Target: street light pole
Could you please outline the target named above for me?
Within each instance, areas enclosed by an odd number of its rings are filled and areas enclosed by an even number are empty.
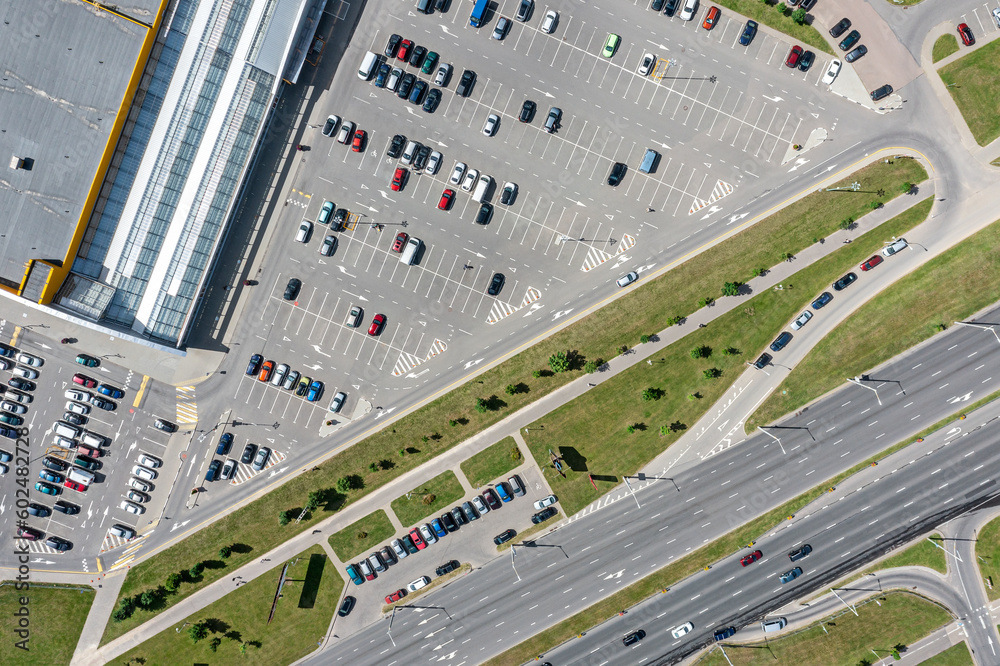
[[[759,426],[759,429],[765,434],[769,436],[777,442],[782,451],[783,455],[787,455],[784,449],[780,439],[767,431],[767,427]]]
[[[517,581],[520,583],[521,579],[514,565],[515,552],[516,546],[512,544],[511,547],[511,560],[512,568],[514,572],[517,577]]]
[[[638,500],[632,487],[629,482],[629,477],[625,476],[623,479],[637,505],[637,508],[641,509],[641,506]]]
[[[978,328],[983,330],[987,330],[993,333],[999,344],[1000,342],[1000,335],[998,335],[993,325],[989,325],[989,326],[982,324],[966,322],[956,321],[954,325],[966,326],[974,328]]]
[[[861,377],[847,378],[847,382],[848,381],[868,390],[871,390],[875,393],[879,406],[883,406],[878,395],[877,390],[873,387],[868,387],[861,383],[863,381],[867,381],[869,377],[868,375],[862,375]]]

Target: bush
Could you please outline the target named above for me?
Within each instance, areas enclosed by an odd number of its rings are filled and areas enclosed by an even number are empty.
[[[373,462],[371,463],[370,463],[368,468],[370,472],[375,473],[378,471],[378,467],[377,463]]]
[[[561,351],[555,353],[549,357],[549,361],[548,362],[550,367],[553,372],[557,373],[566,372],[569,368],[569,360],[566,352]]]
[[[882,205],[882,203],[878,201],[872,201],[870,205],[871,209],[874,210],[879,209]]]
[[[279,526],[285,526],[291,522],[291,512],[286,510],[279,513]]]
[[[218,555],[222,560],[228,559],[231,555],[232,551],[230,546],[223,546],[219,551]]]
[[[659,431],[661,437],[666,436],[670,431],[669,427],[666,425],[662,425],[664,426],[661,426]]]
[[[706,379],[716,379],[722,375],[722,371],[717,368],[709,368],[711,369],[704,370],[703,374]]]
[[[479,413],[487,413],[488,409],[487,401],[482,398],[478,398],[475,407],[475,411]]]
[[[198,562],[190,567],[188,572],[191,578],[198,578],[204,570],[204,566],[202,562]]]
[[[782,261],[788,261],[790,262],[794,257],[794,255],[790,253],[786,252],[782,253],[780,257]]]
[[[853,217],[848,217],[841,221],[839,225],[841,230],[849,230],[853,226],[854,222]]]
[[[351,487],[351,483],[349,479],[345,477],[342,477],[336,481],[336,487],[337,491],[343,494],[347,492]]]
[[[182,576],[178,573],[173,573],[168,575],[165,583],[165,587],[167,591],[172,592],[176,591],[179,587],[182,581]]]
[[[510,456],[511,460],[517,461],[522,459],[522,455],[520,450],[518,446],[514,445],[511,449]]]
[[[912,191],[913,187],[913,183],[906,182],[901,185],[900,190],[903,194],[908,194]]]
[[[596,372],[599,366],[596,361],[590,360],[585,363],[584,368],[584,372],[588,374],[592,374]]]
[[[430,493],[423,496],[422,501],[423,505],[432,505],[436,498],[436,494]]]
[[[714,298],[710,297],[702,297],[698,303],[699,307],[706,307],[714,304]]]
[[[729,356],[740,355],[742,351],[737,348],[733,347],[728,347],[724,349],[723,354],[725,356]]]
[[[534,370],[532,374],[533,378],[539,378],[543,375],[542,374],[541,370]]]
[[[505,388],[505,393],[509,395],[514,395],[517,391],[516,387],[512,384],[508,384]]]
[[[673,316],[666,319],[667,326],[670,327],[679,324],[683,320],[683,316]]]
[[[766,268],[757,268],[753,269],[753,276],[755,277],[759,277],[765,274],[766,272]]]
[[[626,432],[629,434],[633,434],[634,433],[636,429],[634,425],[628,425],[626,428]]]
[[[640,342],[641,344],[645,344],[649,342],[651,336],[644,334],[640,336]]]
[[[356,535],[357,540],[362,541],[366,540],[368,537],[368,533],[364,531],[359,531]]]
[[[722,296],[735,296],[739,295],[740,288],[743,284],[739,282],[725,282],[722,291]]]

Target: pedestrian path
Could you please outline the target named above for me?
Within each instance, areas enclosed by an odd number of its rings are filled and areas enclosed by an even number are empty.
[[[198,417],[195,386],[180,386],[176,388],[176,422],[180,425],[197,423]]]

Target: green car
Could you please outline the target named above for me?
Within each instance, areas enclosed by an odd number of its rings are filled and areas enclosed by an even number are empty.
[[[609,34],[602,53],[603,57],[608,58],[612,58],[620,43],[620,36],[610,32]]]
[[[438,61],[439,55],[433,51],[429,51],[424,60],[421,71],[426,74],[430,74],[433,72],[434,68]]]
[[[300,378],[296,391],[296,396],[305,396],[312,381],[310,377],[304,376]]]
[[[9,425],[16,426],[22,425],[24,421],[22,417],[7,413],[0,413],[0,422],[5,423]]]
[[[35,487],[36,489],[45,494],[52,495],[59,495],[60,489],[54,486],[41,482],[36,482]]]
[[[86,367],[97,367],[99,364],[99,360],[96,358],[85,354],[81,354],[76,356],[75,362]]]

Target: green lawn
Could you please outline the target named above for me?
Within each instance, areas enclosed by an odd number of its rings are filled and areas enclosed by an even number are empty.
[[[993,586],[986,585],[987,596],[992,602],[1000,597],[1000,518],[995,518],[979,530],[976,545],[976,553],[979,558],[979,567],[983,577],[991,580]]]
[[[782,2],[774,4],[766,4],[756,0],[715,0],[713,4],[718,4],[721,8],[730,10],[788,35],[795,41],[807,44],[819,51],[834,55],[831,48],[816,29],[807,24],[798,25],[791,19],[792,11],[785,9],[786,5]],[[700,23],[704,12],[700,9],[696,18]]]
[[[329,537],[329,542],[334,551],[342,562],[348,562],[358,555],[376,546],[393,535],[396,530],[383,510],[379,509],[337,532]]]
[[[1000,298],[1000,282],[993,278],[1000,272],[1000,222],[996,222],[930,261],[918,270],[902,279],[862,306],[817,345],[804,360],[799,363],[747,421],[748,433],[759,425],[770,423],[843,384],[844,379],[867,371],[938,333],[940,325],[962,320]],[[912,246],[912,251],[923,252],[921,247]]]
[[[507,437],[462,462],[460,467],[470,484],[477,488],[486,485],[496,479],[503,477],[509,472],[523,462],[520,452],[513,437]],[[517,452],[517,458],[513,457],[513,452]]]
[[[114,664],[128,664],[133,659],[144,659],[133,663],[160,664],[257,664],[266,665],[291,663],[316,649],[328,629],[345,583],[321,546],[316,545],[300,554],[295,565],[288,568],[286,581],[272,621],[267,623],[283,563],[279,563],[266,574],[236,588],[221,599],[202,609],[115,659]],[[188,633],[192,625],[203,623],[208,627],[208,636],[195,643]],[[245,655],[241,654],[241,645],[246,645]],[[216,651],[210,649],[217,639]],[[179,632],[185,621],[190,624]]]
[[[27,590],[16,590],[13,581],[7,580],[0,587],[0,629],[4,638],[0,643],[0,664],[70,664],[96,593],[94,589],[46,584],[42,586],[33,584]],[[20,618],[13,615],[22,608],[27,608],[26,627],[20,626]],[[29,633],[27,640],[13,632],[26,629]],[[28,651],[21,650],[14,644],[23,640]],[[21,596],[27,599],[27,605],[21,605]]]
[[[958,51],[959,47],[957,37],[953,34],[946,34],[941,36],[935,41],[932,52],[932,59],[934,63],[938,62]]]
[[[464,496],[465,491],[452,470],[448,470],[412,490],[409,498],[405,495],[398,498],[391,503],[391,508],[403,526],[407,527],[417,523],[428,517],[439,513]]]
[[[718,296],[723,282],[749,279],[754,269],[780,264],[782,253],[796,253],[834,231],[845,217],[861,218],[873,200],[886,201],[898,195],[901,182],[922,183],[928,175],[915,160],[904,159],[867,166],[832,186],[861,182],[862,192],[817,192],[780,210],[732,238],[689,258],[659,279],[652,280],[613,301],[536,345],[530,340],[476,376],[478,380],[447,388],[428,398],[385,428],[376,425],[356,442],[344,442],[345,451],[287,482],[277,479],[229,515],[186,537],[179,532],[174,543],[132,566],[119,597],[130,597],[163,584],[168,575],[203,561],[213,565],[165,599],[164,609],[299,533],[308,530],[346,504],[357,501],[367,494],[582,375],[582,357],[573,371],[534,377],[532,372],[546,369],[549,356],[556,350],[572,350],[592,360],[613,358],[623,344],[635,345],[641,336],[661,330],[669,316],[686,316],[699,308],[698,300],[705,296]],[[314,513],[300,522],[279,526],[278,514],[305,506],[310,491],[322,490],[325,499]],[[112,640],[138,625],[137,617],[118,623],[109,623],[101,642]],[[476,399],[494,397],[492,411],[475,412]],[[218,559],[219,547],[237,544],[229,560]],[[353,481],[345,494],[336,490],[339,479]],[[520,388],[513,396],[504,392],[509,384]]]
[[[864,658],[876,661],[871,649],[880,657],[888,657],[887,663],[891,663],[890,650],[896,645],[905,646],[913,643],[952,620],[951,615],[944,609],[917,596],[899,592],[892,592],[878,598],[882,606],[871,600],[857,607],[859,617],[845,610],[824,620],[825,631],[818,624],[784,637],[767,641],[767,649],[762,649],[763,643],[742,645],[726,641],[726,653],[733,666],[748,666],[782,664],[794,664],[798,666],[855,666]],[[699,666],[727,666],[726,656],[714,649],[708,657],[699,661]]]
[[[1000,41],[991,41],[965,56],[938,70],[942,78],[978,144],[984,147],[1000,135],[1000,114],[997,101],[1000,97],[1000,68],[997,63],[1000,58]]]
[[[974,662],[969,651],[967,644],[964,641],[954,645],[940,653],[921,662],[922,666],[974,666]]]
[[[691,425],[728,390],[733,379],[745,370],[745,363],[760,353],[785,325],[836,279],[882,247],[883,241],[894,235],[899,236],[924,220],[931,206],[929,198],[790,277],[782,291],[767,290],[748,300],[745,305],[721,316],[704,329],[694,328],[689,335],[664,350],[651,365],[638,364],[557,408],[532,425],[525,439],[567,515],[572,515],[620,483],[623,475],[631,474],[681,436],[682,431],[662,433],[660,428],[675,423]],[[549,449],[562,456],[567,478],[562,478],[549,464]],[[644,401],[641,394],[649,386],[665,392],[658,400]],[[691,349],[709,347],[712,351],[710,358],[692,359]],[[723,370],[721,379],[705,379],[703,370],[714,367]],[[724,357],[722,350],[733,346],[742,353]],[[627,425],[642,424],[633,433],[627,432]],[[696,393],[701,399],[688,399]]]
[[[877,564],[862,570],[862,574],[886,570],[897,567],[914,566],[921,566],[929,568],[942,574],[946,573],[947,567],[946,555],[940,546],[944,547],[943,538],[940,534],[934,533],[928,536],[934,543],[924,538]]]

